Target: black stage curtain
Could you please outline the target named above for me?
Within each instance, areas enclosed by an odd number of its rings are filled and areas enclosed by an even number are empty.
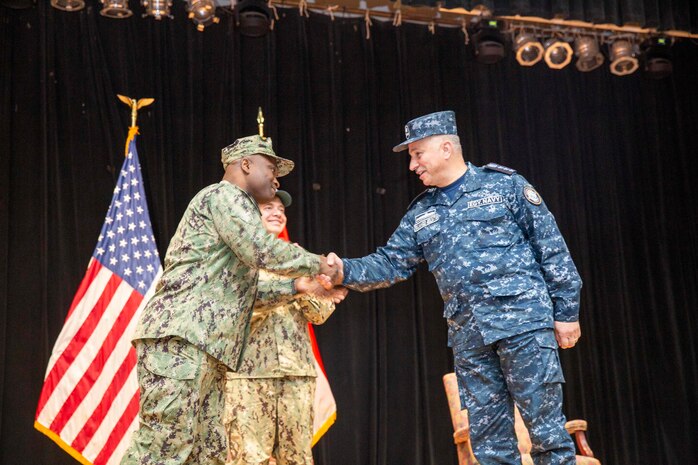
[[[133,18],[119,21],[100,17],[96,0],[80,13],[63,13],[43,2],[28,10],[0,9],[0,459],[3,464],[72,464],[73,460],[31,426],[48,357],[96,242],[122,159],[129,112],[114,94],[157,99],[139,115],[139,150],[155,233],[162,255],[189,200],[199,189],[220,179],[219,150],[238,137],[255,133],[257,106],[264,107],[267,129],[280,153],[295,160],[298,168],[282,182],[296,199],[289,211],[291,237],[314,251],[361,257],[386,241],[413,197],[422,190],[404,155],[391,152],[409,118],[440,109],[455,109],[466,158],[479,165],[492,161],[515,168],[537,186],[558,220],[584,280],[581,315],[584,336],[577,348],[563,352],[567,416],[589,420],[591,444],[604,464],[698,464],[695,439],[698,435],[698,253],[697,178],[698,128],[698,47],[687,41],[674,46],[674,74],[666,80],[649,81],[636,74],[621,78],[612,76],[606,67],[584,75],[572,67],[557,72],[543,66],[521,68],[511,56],[491,67],[474,62],[459,30],[439,28],[433,36],[424,25],[374,23],[367,41],[364,19],[335,19],[281,8],[273,34],[257,39],[240,37],[230,16],[199,34],[187,20],[182,1],[175,2],[174,20],[143,19],[137,6]],[[455,464],[451,425],[440,376],[452,369],[441,302],[432,278],[424,268],[409,281],[375,293],[351,295],[317,334],[338,407],[338,420],[315,449],[317,465]]]

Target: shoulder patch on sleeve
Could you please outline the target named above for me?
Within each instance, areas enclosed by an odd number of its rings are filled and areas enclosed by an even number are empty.
[[[515,170],[496,163],[490,163],[488,164],[483,166],[483,169],[484,168],[500,172],[506,174],[510,176],[517,172]]]
[[[427,194],[432,192],[436,189],[432,187],[425,190],[416,196],[410,203],[407,208],[408,212],[416,202]]]
[[[523,189],[523,194],[524,198],[532,204],[538,206],[542,204],[542,198],[538,192],[530,185],[526,185]]]

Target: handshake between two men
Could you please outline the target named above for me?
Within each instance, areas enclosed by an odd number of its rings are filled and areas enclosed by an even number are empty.
[[[315,278],[315,282],[306,278],[299,278],[296,282],[296,287],[299,292],[303,292],[323,298],[329,298],[336,304],[342,301],[346,296],[348,292],[346,288],[341,286],[344,277],[342,260],[334,252],[322,257],[320,272]]]

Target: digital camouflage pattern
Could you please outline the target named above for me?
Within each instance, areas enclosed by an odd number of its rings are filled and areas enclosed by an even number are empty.
[[[225,432],[221,419],[224,399],[225,366],[180,337],[156,339],[143,339],[135,342],[138,360],[137,369],[140,391],[139,429],[133,434],[129,448],[121,461],[121,465],[222,465],[226,457],[227,443]]]
[[[228,464],[262,463],[272,455],[277,456],[277,463],[312,463],[311,447],[313,431],[313,405],[316,373],[315,362],[308,330],[308,323],[323,324],[336,308],[331,300],[322,300],[309,296],[297,296],[289,300],[286,295],[286,302],[273,303],[268,299],[256,303],[250,325],[250,331],[238,371],[227,373],[225,413],[224,420],[229,439],[233,461]],[[260,272],[260,286],[279,287],[275,284],[282,278],[272,273]]]
[[[290,160],[280,157],[274,152],[272,145],[272,139],[269,137],[263,138],[258,135],[254,135],[238,139],[228,146],[222,149],[221,158],[224,168],[234,161],[246,157],[254,155],[263,155],[274,158],[278,171],[277,178],[287,175],[294,167],[294,162]]]
[[[435,277],[445,304],[443,313],[449,325],[449,346],[458,349],[481,347],[501,339],[536,329],[553,328],[553,321],[573,322],[578,320],[581,280],[553,217],[543,202],[536,206],[524,197],[524,190],[531,185],[519,174],[508,175],[497,170],[476,167],[469,163],[463,183],[453,201],[437,188],[430,188],[414,201],[386,245],[367,257],[344,260],[344,284],[351,289],[364,291],[388,286],[408,278],[415,272],[419,263],[425,259]]]
[[[331,300],[318,299],[308,295],[296,296],[289,301],[289,295],[284,295],[286,302],[277,303],[267,299],[256,302],[250,324],[248,339],[237,371],[229,374],[229,378],[281,377],[286,376],[316,376],[315,365],[308,329],[308,322],[318,325],[324,323],[336,307]],[[260,271],[260,287],[268,285],[276,289],[281,281],[280,276]]]
[[[313,433],[313,412],[312,408],[315,388],[315,377],[299,377],[238,379],[227,380],[226,388],[226,396],[232,408],[226,410],[224,421],[229,437],[230,449],[226,465],[249,465],[268,464],[271,456],[275,457],[277,465],[312,465],[313,461],[311,448]]]
[[[236,371],[257,290],[258,269],[268,269],[291,277],[310,276],[319,273],[320,257],[294,245],[275,238],[264,229],[256,202],[240,188],[225,181],[202,189],[191,201],[168,248],[163,275],[157,285],[155,294],[145,307],[134,334],[134,339],[180,336],[232,369]],[[294,290],[288,279],[274,291],[262,292],[263,296],[272,296],[281,293],[291,294]]]
[[[408,122],[405,126],[405,136],[406,140],[393,148],[393,152],[399,152],[407,149],[409,144],[424,138],[436,135],[457,135],[457,127],[454,111],[440,111],[416,118]]]
[[[467,377],[464,373],[466,359],[481,350],[496,358],[496,346],[525,333],[554,329],[554,321],[567,322],[578,321],[581,280],[552,214],[533,187],[512,169],[492,164],[480,169],[469,163],[463,182],[452,200],[438,188],[430,188],[415,199],[386,245],[367,257],[344,260],[344,285],[351,289],[365,291],[388,286],[412,276],[421,261],[426,261],[437,282],[444,304],[444,313],[448,326],[448,343],[453,349],[459,383],[476,383],[469,389],[478,393],[477,384],[486,384],[485,377],[471,370]],[[561,399],[548,396],[546,401],[555,414],[545,414],[545,408],[528,403],[519,405],[524,420],[544,415],[544,422],[552,417],[562,418],[559,427],[564,424],[561,408]],[[513,429],[513,414],[495,418],[479,411],[471,396],[461,396],[462,403],[470,412],[471,424],[511,422],[511,429],[502,427],[509,434]],[[562,444],[557,433],[547,436],[541,432],[534,447],[559,449],[568,455],[567,438]],[[530,365],[526,355],[514,353],[508,363],[510,367],[525,368],[539,376],[547,370],[546,365]],[[495,399],[499,409],[504,399],[519,395],[514,387],[510,393],[506,384],[497,384],[495,392],[486,392]],[[504,360],[493,361],[481,367],[488,377],[499,365],[504,370]],[[492,441],[515,444],[515,436],[491,437]],[[528,378],[516,378],[517,372],[504,374],[518,380],[524,390]],[[473,444],[475,450],[489,446],[476,443],[480,435],[476,433]],[[550,349],[557,357],[557,350],[553,340]],[[482,463],[514,463],[502,458],[502,462],[491,461]],[[552,463],[568,463],[566,459]]]
[[[575,448],[571,437],[564,427],[566,420],[561,410],[563,374],[558,356],[557,345],[552,329],[541,329],[504,339],[487,346],[462,351],[454,354],[455,367],[462,405],[467,406],[470,422],[470,438],[474,453],[481,465],[507,464],[520,465],[521,461],[514,425],[514,401],[518,406],[531,438],[531,457],[536,465],[575,465]]]

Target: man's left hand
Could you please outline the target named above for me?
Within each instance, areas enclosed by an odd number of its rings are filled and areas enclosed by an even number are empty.
[[[581,336],[581,328],[579,322],[564,322],[554,321],[554,330],[556,339],[560,348],[565,349],[574,347]]]
[[[336,304],[340,303],[346,296],[348,292],[346,288],[337,286],[327,289],[315,280],[311,278],[297,278],[295,281],[296,290],[298,293],[302,293],[314,296],[321,299],[331,300]]]

